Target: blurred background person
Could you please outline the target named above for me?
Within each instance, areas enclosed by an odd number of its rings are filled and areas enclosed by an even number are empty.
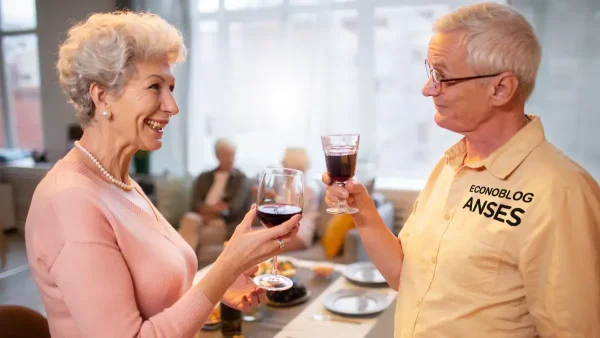
[[[243,218],[246,211],[250,206],[250,182],[242,171],[234,167],[236,151],[235,145],[229,139],[221,138],[215,142],[215,155],[219,163],[216,168],[201,173],[193,184],[192,199],[190,210],[182,218],[179,229],[181,235],[197,253],[202,245],[220,244],[229,239]]]
[[[282,161],[282,167],[299,170],[305,174],[304,179],[305,180],[303,216],[301,224],[297,235],[286,248],[290,251],[297,250],[303,250],[311,247],[315,239],[316,221],[319,215],[319,203],[315,185],[312,179],[308,178],[306,174],[310,168],[310,163],[305,148],[286,148]]]

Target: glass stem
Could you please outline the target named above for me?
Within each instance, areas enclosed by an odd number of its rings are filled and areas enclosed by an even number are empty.
[[[278,274],[278,270],[277,268],[278,264],[277,256],[274,256],[272,262],[272,269],[271,273],[272,275],[277,276]]]
[[[337,208],[343,208],[347,207],[346,199],[344,199],[340,198],[337,203]],[[338,181],[334,182],[340,187],[345,188],[345,182]]]

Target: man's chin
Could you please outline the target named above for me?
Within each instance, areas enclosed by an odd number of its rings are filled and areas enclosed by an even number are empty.
[[[454,119],[448,116],[443,115],[438,112],[437,111],[434,117],[434,121],[438,126],[442,128],[456,133],[461,133],[461,135],[464,131],[462,127],[461,129],[460,123]]]
[[[449,128],[452,124],[449,118],[436,111],[436,113],[434,116],[434,121],[438,126],[442,128],[452,130]]]

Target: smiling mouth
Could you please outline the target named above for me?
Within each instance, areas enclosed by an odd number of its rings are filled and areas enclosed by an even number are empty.
[[[162,132],[165,126],[165,125],[155,121],[149,119],[145,119],[144,122],[147,125],[153,129],[157,131]]]

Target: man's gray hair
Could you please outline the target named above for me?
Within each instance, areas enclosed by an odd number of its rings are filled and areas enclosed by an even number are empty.
[[[236,149],[235,145],[231,140],[224,138],[218,138],[215,144],[215,154],[219,154],[222,150],[229,149],[233,150],[234,152]]]
[[[484,75],[510,71],[515,74],[519,81],[518,93],[526,101],[533,91],[541,58],[541,47],[531,25],[527,21],[517,10],[510,6],[493,3],[479,3],[462,7],[438,19],[434,26],[434,31],[438,33],[463,32],[462,41],[467,50],[467,63],[477,74]]]

